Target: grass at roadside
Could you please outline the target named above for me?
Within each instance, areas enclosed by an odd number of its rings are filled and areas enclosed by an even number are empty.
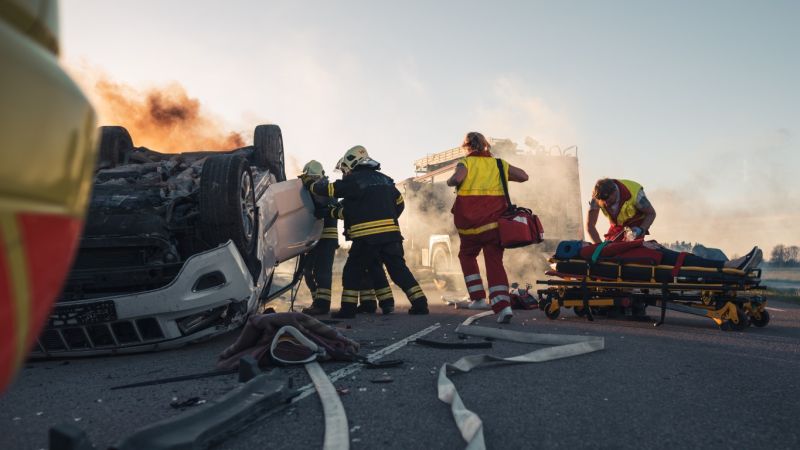
[[[767,267],[763,269],[762,280],[778,280],[794,282],[800,282],[800,268],[773,268]]]
[[[779,290],[767,289],[766,297],[768,301],[776,300],[781,301],[791,302],[800,304],[800,295],[793,294],[789,292]]]

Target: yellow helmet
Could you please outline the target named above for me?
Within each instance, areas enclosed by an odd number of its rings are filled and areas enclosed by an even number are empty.
[[[323,177],[325,174],[322,164],[315,160],[311,160],[304,166],[302,170],[302,174],[313,177]]]
[[[360,144],[349,149],[337,165],[338,168],[344,172],[352,171],[357,165],[367,161],[371,161],[366,149]]]

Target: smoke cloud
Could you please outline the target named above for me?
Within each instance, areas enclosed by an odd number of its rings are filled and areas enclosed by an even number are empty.
[[[800,180],[797,176],[797,169],[800,165],[800,148],[797,141],[789,131],[780,129],[746,142],[725,142],[720,145],[725,151],[710,151],[700,155],[693,161],[687,161],[684,173],[676,173],[674,185],[668,188],[645,189],[658,215],[651,232],[661,242],[688,240],[724,250],[729,256],[745,254],[756,244],[767,253],[777,244],[800,245]]]
[[[70,69],[73,77],[88,95],[97,109],[101,125],[120,125],[128,129],[136,146],[142,146],[169,153],[203,150],[229,150],[245,146],[244,133],[228,130],[220,120],[205,108],[197,98],[190,97],[183,86],[176,82],[148,88],[139,88],[113,80],[101,71],[84,66]]]

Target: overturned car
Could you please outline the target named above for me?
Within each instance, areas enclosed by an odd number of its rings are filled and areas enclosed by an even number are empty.
[[[286,181],[281,129],[275,125],[256,126],[253,145],[229,151],[206,151],[166,154],[135,145],[124,127],[100,127],[100,153],[85,229],[74,265],[32,356],[70,356],[139,351],[169,348],[222,333],[241,324],[248,315],[262,309],[265,303],[298,283],[300,270],[281,284],[275,274],[276,265],[301,256],[317,243],[323,224],[313,216],[313,202],[298,179]]]

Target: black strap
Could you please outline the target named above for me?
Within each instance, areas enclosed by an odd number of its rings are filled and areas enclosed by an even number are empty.
[[[366,365],[368,369],[384,368],[393,367],[399,366],[403,364],[404,360],[386,360],[370,361],[367,357],[357,354],[348,354],[353,360],[362,364]]]
[[[215,371],[192,374],[172,377],[156,379],[124,385],[114,386],[109,389],[113,390],[124,389],[138,387],[158,385],[176,382],[200,379],[225,375],[233,374],[237,373],[239,369],[231,369],[229,370]]]
[[[434,348],[447,349],[473,349],[492,348],[492,343],[487,341],[477,342],[445,342],[432,340],[421,338],[417,338],[415,342],[420,345]]]
[[[503,188],[505,197],[507,204],[508,209],[511,209],[515,206],[511,202],[509,194],[507,182],[504,169],[501,158],[495,158],[500,174],[501,183]]]

